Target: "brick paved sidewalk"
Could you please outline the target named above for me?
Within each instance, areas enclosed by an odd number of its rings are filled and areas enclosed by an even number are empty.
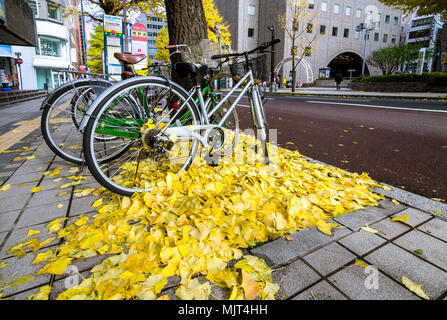
[[[380,207],[368,207],[333,219],[340,226],[333,230],[333,236],[325,235],[313,227],[298,232],[292,235],[293,240],[279,239],[246,252],[263,258],[274,270],[273,275],[275,282],[280,284],[282,290],[277,295],[277,299],[335,299],[339,300],[350,299],[421,299],[401,284],[401,277],[405,276],[418,284],[424,283],[423,289],[431,299],[447,299],[447,222],[436,216],[402,204],[396,205],[387,199],[380,202]],[[12,153],[0,154],[0,182],[12,185],[9,190],[0,192],[0,264],[7,261],[7,266],[0,271],[3,276],[1,280],[14,273],[14,277],[36,273],[44,264],[30,265],[35,255],[28,255],[21,259],[6,253],[13,244],[23,240],[29,229],[43,230],[50,221],[62,217],[68,217],[68,224],[81,214],[91,217],[97,212],[90,205],[99,197],[89,196],[77,198],[73,195],[76,190],[101,187],[85,169],[77,174],[87,178],[81,184],[62,190],[57,188],[71,180],[66,179],[68,170],[76,166],[56,157],[41,139],[39,129],[29,135],[30,139],[15,145],[11,149],[25,148],[23,154]],[[47,274],[37,276],[34,282],[5,290],[3,298],[16,300],[25,299],[31,294],[38,292],[40,286],[53,283],[50,299],[54,299],[70,284],[73,268],[67,268],[66,274],[52,278]],[[97,256],[72,263],[83,277],[89,277],[89,270],[108,256]],[[169,294],[171,299],[177,299],[174,294],[178,278],[172,277],[162,294]],[[222,298],[228,298],[230,293],[219,288],[213,287],[212,295]],[[408,221],[413,227],[403,223],[391,221],[392,217],[400,216],[410,214]],[[377,269],[365,269],[359,266],[352,266],[358,258]],[[46,170],[51,172],[56,168],[63,168],[60,175],[53,177],[42,175]],[[359,228],[368,226],[379,231],[375,235]],[[18,156],[23,158],[32,154],[35,158],[28,160],[12,161]],[[37,235],[40,241],[50,237],[45,231]],[[377,288],[371,287],[371,276],[377,276]],[[52,243],[36,252],[44,251],[51,247],[55,247],[60,243]],[[31,188],[41,186],[43,191],[31,193]],[[63,191],[69,191],[65,195],[57,197]]]

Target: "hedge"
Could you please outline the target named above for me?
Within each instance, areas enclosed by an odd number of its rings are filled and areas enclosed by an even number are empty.
[[[442,86],[447,85],[447,72],[433,72],[431,73],[423,73],[422,75],[414,74],[396,74],[390,75],[370,76],[363,78],[359,78],[353,79],[353,82],[425,82],[431,85],[440,85]]]

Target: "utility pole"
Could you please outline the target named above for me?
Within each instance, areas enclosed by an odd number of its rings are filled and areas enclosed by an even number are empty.
[[[355,30],[358,32],[362,31],[360,30],[365,30],[365,39],[363,56],[362,69],[361,77],[362,76],[363,78],[365,74],[366,58],[367,52],[367,48],[370,32],[372,30],[374,30],[374,26],[367,26],[366,23],[362,23],[358,25]]]
[[[274,55],[275,51],[274,46],[276,45],[272,45],[271,48],[272,48],[271,51],[271,77],[270,92],[273,92],[273,88],[274,82],[273,84],[274,74]],[[271,31],[271,40],[273,41],[275,37],[274,32],[275,30],[274,25],[272,25],[267,28]]]
[[[124,33],[124,52],[128,52],[128,42],[127,25],[127,0],[123,0],[123,15]]]
[[[82,33],[83,38],[82,45],[82,51],[83,53],[82,58],[82,62],[85,67],[87,64],[86,42],[85,34],[85,21],[83,4],[83,0],[80,0],[81,4],[81,15]]]

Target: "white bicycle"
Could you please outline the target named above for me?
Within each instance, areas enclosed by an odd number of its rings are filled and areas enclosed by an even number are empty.
[[[237,142],[238,121],[235,111],[236,106],[245,94],[248,96],[254,125],[257,129],[265,163],[269,163],[268,157],[265,113],[257,82],[265,80],[267,72],[265,51],[273,44],[278,43],[279,38],[269,42],[265,42],[255,49],[241,53],[221,54],[210,57],[223,63],[235,58],[230,68],[233,79],[237,81],[236,85],[219,100],[215,100],[213,90],[204,90],[212,81],[215,70],[205,65],[197,65],[187,62],[180,62],[175,65],[176,72],[190,78],[195,85],[189,92],[176,83],[168,79],[154,76],[133,78],[121,82],[105,90],[87,110],[79,126],[79,130],[84,130],[83,147],[86,163],[90,171],[99,183],[111,191],[129,197],[135,192],[149,191],[153,189],[158,181],[169,172],[177,173],[190,167],[201,145],[207,150],[205,157],[209,165],[217,165],[219,156],[227,154],[232,151]],[[94,137],[99,134],[114,136],[114,139],[99,141]],[[228,103],[229,99],[238,89],[242,89],[232,103]],[[128,152],[115,156],[113,152],[120,152],[125,146]],[[114,160],[106,163],[100,160],[108,156]],[[248,58],[256,53],[258,57]]]

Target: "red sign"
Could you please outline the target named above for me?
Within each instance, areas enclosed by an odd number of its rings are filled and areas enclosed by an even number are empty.
[[[140,23],[136,23],[132,26],[131,33],[131,39],[132,41],[136,41],[147,42],[147,30],[146,26]]]
[[[16,60],[18,64],[23,64],[23,60],[20,58],[19,58]]]

